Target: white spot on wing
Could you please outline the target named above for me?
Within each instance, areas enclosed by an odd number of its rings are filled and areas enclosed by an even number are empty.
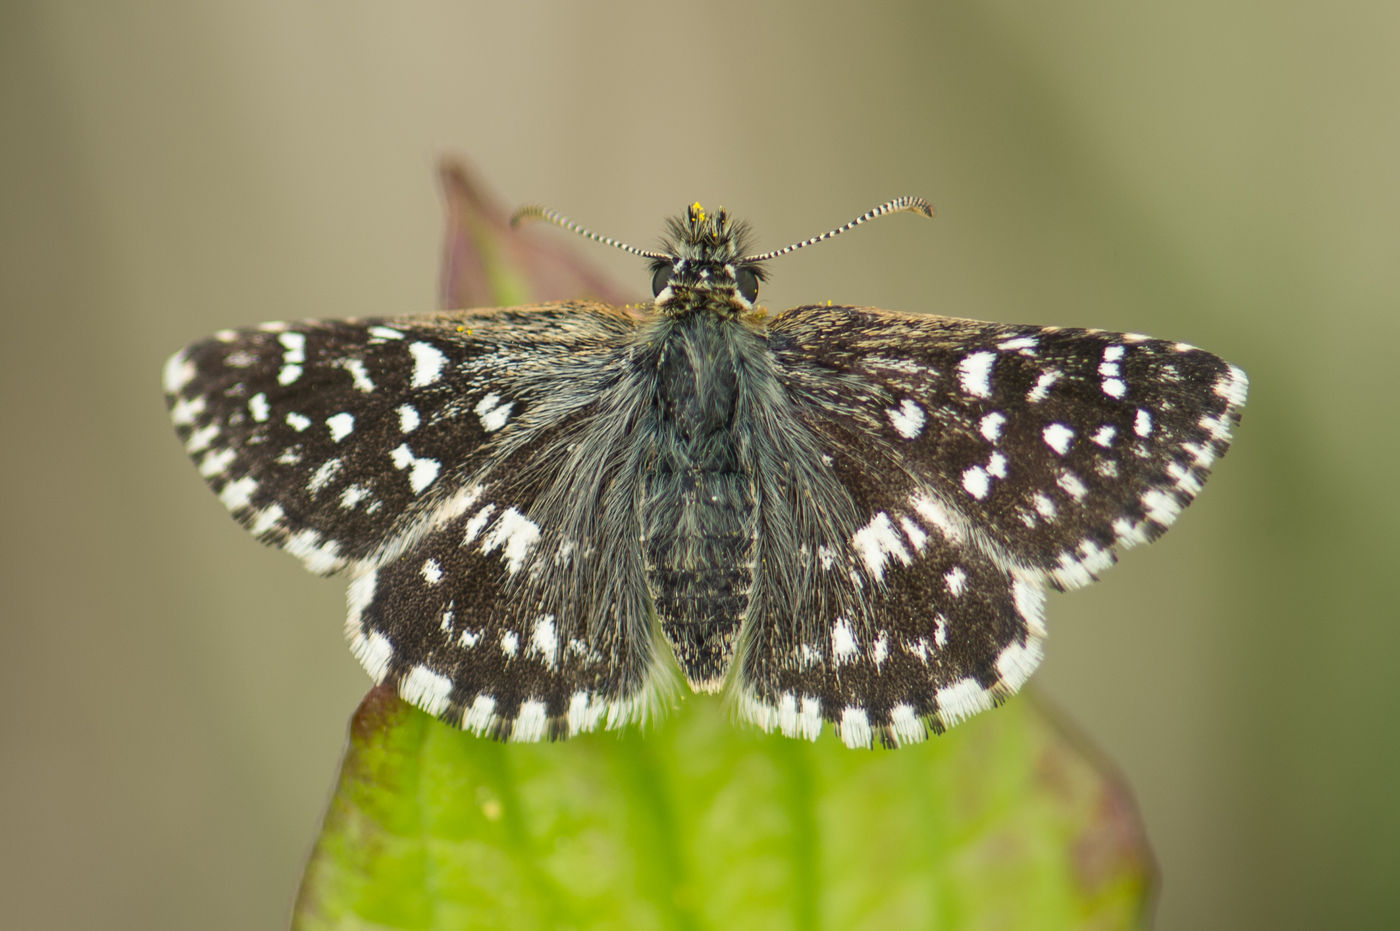
[[[990,378],[997,356],[995,352],[981,351],[966,355],[958,364],[957,369],[961,386],[964,392],[975,397],[987,397],[991,395]]]
[[[301,363],[305,361],[304,349],[306,340],[304,335],[298,332],[288,331],[279,334],[278,339],[284,348],[283,361],[288,364]]]
[[[393,646],[386,636],[376,631],[372,631],[367,634],[357,633],[351,644],[352,651],[363,667],[376,684],[381,683],[387,673],[393,654]],[[373,583],[373,574],[362,578],[367,578]]]
[[[527,652],[539,655],[549,668],[554,668],[557,664],[558,642],[555,628],[553,615],[543,615],[535,620],[532,632],[530,645]]]
[[[298,432],[303,432],[311,426],[312,422],[309,418],[297,412],[293,411],[288,413],[285,419],[287,424],[294,430]]]
[[[897,744],[902,745],[920,742],[926,738],[926,731],[922,723],[917,716],[914,707],[908,704],[900,704],[891,709],[890,718],[891,731]]]
[[[871,575],[878,580],[883,577],[883,568],[888,557],[892,556],[901,563],[907,565],[911,562],[911,558],[904,546],[903,541],[890,520],[886,512],[881,511],[872,519],[870,523],[853,534],[851,542],[854,548],[864,561]]]
[[[1140,437],[1146,437],[1152,432],[1152,418],[1150,412],[1144,409],[1139,408],[1136,413],[1134,424],[1134,432]]]
[[[356,632],[351,641],[363,636],[358,629],[358,625],[363,612],[372,602],[376,589],[377,572],[370,570],[361,575],[354,578],[350,583],[347,591],[348,613],[347,626]]]
[[[797,736],[797,727],[798,717],[796,697],[792,692],[785,692],[780,697],[776,711],[777,726],[784,735],[791,737]]]
[[[248,402],[248,407],[252,417],[255,422],[265,422],[269,419],[270,413],[270,407],[266,395],[260,392],[251,397]]]
[[[242,509],[250,503],[252,495],[258,487],[257,481],[250,477],[245,476],[226,484],[220,493],[219,498],[228,510],[235,511]]]
[[[495,699],[487,695],[478,695],[468,709],[464,712],[462,725],[462,729],[480,734],[490,730],[495,718]]]
[[[1007,419],[1005,415],[997,410],[983,416],[979,423],[979,430],[982,436],[990,443],[996,444],[1001,436],[1004,425]]]
[[[397,410],[401,432],[408,433],[416,429],[420,423],[420,417],[418,411],[411,405],[405,404],[400,406]]]
[[[590,693],[586,691],[580,691],[572,694],[567,713],[567,722],[570,735],[574,735],[595,729],[604,707],[604,702],[592,702]]]
[[[1042,651],[1038,640],[1032,640],[1024,644],[1014,643],[1004,648],[996,661],[996,667],[1003,686],[1013,692],[1019,690],[1039,664]]]
[[[921,553],[927,544],[928,536],[919,525],[907,516],[901,516],[900,525],[916,552]]]
[[[1099,427],[1097,431],[1091,436],[1091,440],[1098,445],[1104,448],[1109,448],[1112,444],[1115,435],[1118,429],[1113,425],[1106,424]]]
[[[1045,596],[1041,587],[1033,582],[1017,576],[1013,584],[1013,596],[1016,609],[1026,623],[1028,629],[1034,636],[1041,637],[1045,635],[1043,612]]]
[[[226,448],[221,448],[208,452],[200,461],[198,468],[199,474],[207,479],[225,473],[230,465],[237,456],[236,450]]]
[[[325,462],[313,473],[308,482],[307,487],[308,493],[314,496],[332,480],[340,470],[343,464],[341,460],[336,457]]]
[[[423,665],[415,665],[399,686],[399,693],[404,700],[435,716],[439,715],[449,706],[452,684],[450,679],[434,672]]]
[[[434,346],[424,342],[413,342],[408,347],[414,361],[414,368],[411,380],[411,387],[422,387],[435,383],[447,361],[446,356]]]
[[[546,705],[542,702],[537,700],[528,700],[522,703],[520,710],[510,735],[511,741],[528,742],[538,741],[545,735],[548,718]]]
[[[486,432],[493,432],[500,429],[507,423],[514,404],[514,401],[502,401],[495,393],[489,393],[476,406],[474,410]]]
[[[1213,440],[1222,443],[1228,440],[1231,432],[1228,420],[1223,417],[1215,417],[1206,414],[1200,418],[1197,424],[1208,431]]]
[[[1032,336],[1020,336],[998,343],[997,348],[1004,351],[1031,349],[1037,348],[1038,342],[1037,338]]]
[[[207,404],[206,399],[201,395],[189,400],[181,398],[171,407],[171,418],[173,423],[177,425],[191,425],[197,417],[205,411]]]
[[[804,695],[801,700],[797,724],[798,735],[814,741],[820,734],[823,724],[820,699],[814,696]]]
[[[963,472],[962,479],[962,484],[967,493],[980,500],[986,497],[990,488],[990,478],[986,470],[981,466],[972,466]]]
[[[1045,399],[1048,395],[1050,388],[1062,377],[1062,373],[1056,369],[1048,369],[1039,375],[1036,382],[1026,396],[1026,400],[1031,403],[1037,403]]]
[[[192,432],[186,443],[186,451],[192,454],[207,449],[220,431],[218,424],[210,424]]]
[[[1075,433],[1073,429],[1062,423],[1055,422],[1050,424],[1043,429],[1042,433],[1045,443],[1059,455],[1064,456],[1068,451]]]
[[[954,684],[938,690],[935,696],[940,718],[949,725],[955,724],[992,707],[991,695],[974,679],[965,677]]]
[[[339,443],[354,431],[355,420],[354,416],[348,412],[343,412],[330,416],[326,421],[333,442]]]
[[[1076,500],[1082,499],[1086,495],[1087,490],[1080,479],[1072,472],[1066,471],[1059,476],[1057,480],[1059,487]]]
[[[949,510],[940,501],[921,492],[917,492],[910,498],[910,504],[919,516],[929,525],[939,530],[948,541],[957,542],[963,540],[964,532]]]
[[[905,398],[899,408],[889,408],[886,412],[894,428],[901,436],[911,439],[917,437],[923,430],[926,418],[924,410],[912,399]]]
[[[832,629],[831,636],[831,646],[834,665],[839,666],[852,661],[856,658],[858,651],[858,646],[852,629],[847,619],[843,617],[837,620]]]
[[[369,393],[375,390],[375,386],[369,375],[366,367],[360,359],[347,359],[342,364],[351,377],[353,386],[362,393]]]
[[[961,567],[955,566],[944,575],[945,583],[950,594],[954,597],[959,597],[965,589],[966,583],[966,573]]]
[[[174,395],[182,391],[194,378],[196,374],[196,369],[194,363],[186,358],[185,354],[182,350],[173,355],[167,360],[163,372],[163,383],[166,393]]]
[[[519,639],[517,634],[513,631],[507,631],[500,637],[500,643],[503,654],[508,657],[513,657],[517,655],[519,647]]]
[[[409,483],[414,493],[422,493],[436,478],[441,466],[435,459],[415,457],[408,444],[401,444],[391,452],[391,459],[396,469],[409,471]]]
[[[1217,381],[1213,388],[1214,393],[1226,399],[1232,407],[1239,407],[1244,404],[1247,396],[1248,382],[1246,374],[1238,367],[1230,365],[1226,374],[1222,376]]]
[[[319,575],[328,574],[344,564],[340,554],[340,546],[336,541],[324,539],[316,530],[304,529],[286,540],[282,547],[301,561],[308,570]]]
[[[479,534],[496,508],[494,504],[487,503],[467,521],[462,545],[470,544]]]
[[[343,490],[340,501],[340,506],[347,510],[352,510],[362,501],[370,497],[369,489],[357,484],[352,483]]]
[[[513,575],[519,571],[531,547],[538,541],[540,534],[538,526],[512,507],[503,512],[483,539],[481,547],[483,553],[489,554],[499,547],[503,549],[503,557],[506,562],[508,572]]]
[[[872,735],[867,713],[864,709],[853,706],[848,706],[843,709],[842,715],[838,728],[841,739],[850,749],[870,747]]]
[[[1180,512],[1181,508],[1175,497],[1164,491],[1157,489],[1149,489],[1140,496],[1140,501],[1146,511],[1147,518],[1162,526],[1168,526],[1173,522]]]
[[[440,565],[435,559],[429,558],[421,566],[420,573],[427,584],[432,585],[436,585],[443,579],[443,572]]]
[[[276,527],[284,515],[283,509],[278,505],[274,503],[256,512],[253,516],[253,520],[249,527],[249,531],[256,537],[260,537]]]

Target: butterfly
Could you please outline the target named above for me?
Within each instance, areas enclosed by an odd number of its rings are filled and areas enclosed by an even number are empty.
[[[591,232],[549,209],[525,207],[516,218],[545,220],[648,261],[655,300],[640,308],[574,301],[385,318],[283,323],[220,332],[173,355],[163,373],[170,415],[186,450],[223,505],[258,539],[294,554],[313,572],[348,577],[347,639],[366,671],[414,705],[470,732],[518,741],[561,738],[650,718],[688,689],[724,693],[743,719],[789,736],[815,739],[828,723],[848,747],[915,743],[996,704],[1022,687],[1042,657],[1044,590],[1084,586],[1115,561],[1115,551],[1153,539],[1174,522],[1228,446],[1247,394],[1242,370],[1188,344],[1097,330],[1010,325],[852,306],[804,305],[773,315],[756,300],[769,261],[893,212],[933,213],[923,199],[892,200],[829,232],[767,253],[750,253],[746,225],[695,204],[669,222],[661,250],[642,250]]]

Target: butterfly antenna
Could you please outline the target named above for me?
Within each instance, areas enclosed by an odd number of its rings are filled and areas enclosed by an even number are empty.
[[[527,205],[518,209],[511,218],[510,222],[513,227],[526,220],[544,220],[594,241],[617,248],[625,252],[648,259],[670,259],[665,253],[643,250],[611,238],[597,234],[583,227],[554,210],[537,205]]]
[[[926,201],[920,197],[905,196],[891,200],[872,209],[844,225],[817,236],[795,243],[783,248],[760,254],[743,257],[740,261],[744,263],[761,262],[790,253],[798,249],[824,241],[884,215],[902,212],[915,212],[927,217],[934,217],[934,208]]]

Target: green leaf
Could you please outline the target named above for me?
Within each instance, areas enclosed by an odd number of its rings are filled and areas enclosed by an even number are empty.
[[[850,751],[830,735],[812,744],[733,725],[716,699],[693,698],[653,729],[586,735],[558,744],[503,744],[464,734],[376,688],[359,709],[337,791],[306,874],[296,913],[297,928],[711,929],[1136,927],[1143,921],[1154,870],[1128,794],[1033,701],[1022,697],[924,744],[888,751]]]

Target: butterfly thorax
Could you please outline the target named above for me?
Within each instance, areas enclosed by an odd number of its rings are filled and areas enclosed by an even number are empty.
[[[677,319],[698,313],[733,318],[753,309],[759,283],[764,274],[760,263],[743,260],[748,242],[748,230],[745,224],[732,221],[724,208],[710,215],[697,203],[690,205],[686,214],[668,221],[663,257],[653,260],[653,289],[658,313]]]

